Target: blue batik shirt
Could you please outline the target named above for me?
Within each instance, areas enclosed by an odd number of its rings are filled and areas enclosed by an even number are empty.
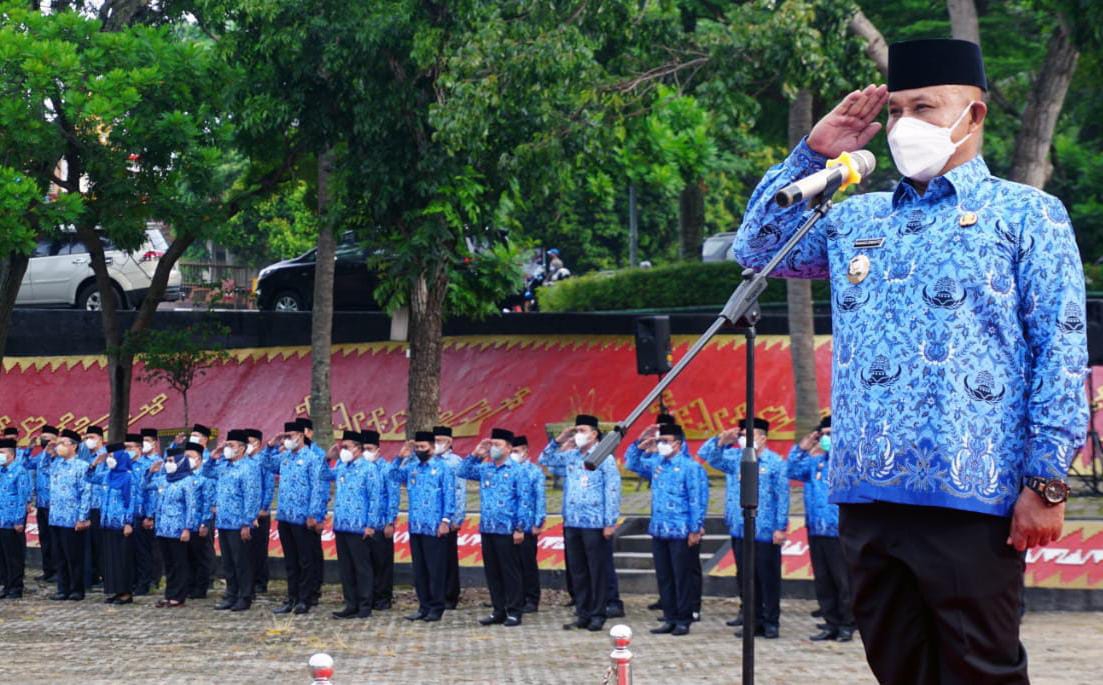
[[[142,512],[142,516],[146,518],[154,518],[158,507],[158,495],[164,483],[165,477],[165,473],[163,468],[154,474],[149,468],[144,471],[141,481],[141,502],[139,506]],[[163,461],[159,456],[154,463]]]
[[[379,472],[383,486],[383,498],[385,502],[384,518],[387,525],[394,523],[399,513],[401,498],[401,485],[399,480],[392,476],[393,471],[398,468],[398,464],[388,461],[380,455],[373,463]]]
[[[255,453],[247,457],[255,462],[258,467],[258,472],[261,479],[261,505],[258,509],[258,514],[261,509],[270,511],[274,497],[276,476],[274,472],[265,467],[267,455],[278,454],[277,447],[260,446]]]
[[[109,470],[105,471],[97,468],[86,471],[86,477],[92,487],[103,486],[103,495],[101,504],[100,527],[107,530],[120,530],[126,525],[133,525],[136,512],[141,495],[140,482],[136,477],[132,469],[130,473],[131,483],[129,494],[129,500],[124,499],[123,489],[114,489],[107,485]]]
[[[251,527],[261,507],[261,468],[257,461],[247,457],[243,457],[235,461],[223,460],[209,463],[203,470],[202,475],[215,482],[215,524],[218,529],[231,530],[239,530],[245,527]]]
[[[156,500],[157,506],[154,515],[156,536],[171,539],[178,539],[186,528],[194,533],[200,526],[204,516],[199,499],[201,490],[196,486],[199,481],[204,479],[193,474],[169,483],[166,478],[152,479],[159,481]]]
[[[32,501],[33,493],[30,475],[23,463],[23,459],[17,457],[11,462],[0,467],[0,528],[12,528],[17,525],[26,525],[27,505]]]
[[[467,492],[466,479],[458,475],[463,459],[455,453],[450,450],[440,456],[453,472],[457,474],[456,479],[454,500],[455,507],[451,517],[452,525],[458,527],[462,526],[466,513],[466,506]]]
[[[408,497],[409,515],[409,533],[414,534],[436,536],[440,524],[455,511],[455,475],[445,462],[435,455],[423,463],[415,458],[408,458],[402,465],[393,465],[390,475],[392,481],[406,485]]]
[[[329,493],[329,483],[322,480],[322,469],[328,468],[324,458],[319,456],[313,449],[304,446],[293,452],[289,451],[269,452],[266,456],[266,468],[279,474],[279,499],[276,520],[297,525],[304,525],[308,518],[314,518],[317,523],[325,519]]]
[[[146,507],[148,500],[148,492],[145,487],[146,483],[146,475],[151,467],[155,462],[160,460],[160,456],[154,452],[150,454],[141,454],[137,459],[132,462],[131,470],[135,477],[134,495],[138,500],[135,506],[134,516],[137,520],[145,517],[147,511]]]
[[[528,502],[528,510],[530,517],[525,526],[525,531],[530,534],[533,528],[541,528],[545,525],[547,516],[546,503],[546,477],[542,468],[533,462],[527,460],[517,465],[519,470],[524,477],[525,483],[523,494],[524,499]]]
[[[838,506],[829,502],[828,471],[829,460],[828,454],[814,455],[795,445],[790,451],[787,463],[788,476],[790,480],[797,480],[803,482],[803,497],[806,519],[806,525],[809,536],[838,537]]]
[[[627,468],[651,481],[652,508],[648,534],[661,539],[679,539],[703,530],[707,503],[702,501],[700,483],[700,466],[689,457],[679,453],[665,459],[656,453],[648,453],[638,448],[627,454]]]
[[[376,465],[363,458],[358,458],[348,463],[338,461],[333,469],[323,469],[323,480],[336,483],[333,510],[333,530],[337,532],[355,533],[362,534],[365,528],[380,530],[387,524],[385,517],[387,504],[383,487],[383,477]]]
[[[510,534],[524,531],[532,516],[526,494],[528,479],[518,466],[507,458],[499,465],[475,455],[471,455],[461,463],[459,474],[462,478],[479,482],[480,506],[480,534]]]
[[[789,483],[786,466],[779,454],[764,448],[756,454],[759,468],[758,509],[756,523],[755,540],[772,543],[774,532],[788,530],[789,498]],[[714,437],[704,443],[697,456],[727,475],[726,486],[725,521],[729,527],[731,537],[743,538],[743,514],[740,502],[741,467],[742,449],[735,446],[719,447],[718,439]]]
[[[621,479],[615,458],[606,459],[595,471],[587,470],[584,465],[586,455],[574,448],[563,449],[553,440],[548,444],[539,457],[539,463],[551,467],[562,467],[566,469],[563,490],[563,513],[565,526],[577,528],[602,528],[615,526],[619,516]]]
[[[92,463],[101,455],[106,453],[106,448],[102,444],[94,453],[90,450],[81,442],[78,447],[78,451],[76,458]],[[100,510],[102,507],[102,501],[106,485],[100,484],[93,484],[91,487],[91,510]],[[107,470],[106,464],[102,462],[96,468],[98,473],[106,474]]]
[[[707,471],[702,467],[697,472],[698,486],[703,507],[707,515],[710,485]],[[635,441],[628,446],[626,453],[626,464],[634,458],[639,459],[658,459],[659,455],[655,452],[649,453],[643,450],[639,446],[639,441]],[[682,440],[680,449],[678,455],[693,460],[690,453],[686,442]],[[650,476],[643,476],[641,473],[641,477],[650,480]],[[696,532],[703,532],[703,528]]]
[[[51,501],[50,514],[50,525],[71,528],[79,522],[89,520],[91,500],[91,484],[86,481],[86,472],[89,466],[89,462],[75,457],[67,459],[59,457],[51,466],[50,473],[51,477],[50,484]]]
[[[789,278],[830,278],[833,301],[833,454],[828,475],[833,503],[889,502],[936,506],[1008,517],[1027,476],[1065,478],[1073,456],[1084,442],[1088,415],[1083,386],[1087,364],[1084,274],[1068,215],[1059,200],[1034,188],[994,178],[980,156],[931,181],[923,197],[905,180],[891,192],[865,193],[840,203],[781,265],[775,276]],[[772,168],[756,189],[732,248],[735,258],[748,267],[761,267],[807,215],[803,205],[781,210],[771,199],[784,184],[823,168],[826,160],[802,142],[784,162]]]
[[[213,476],[217,464],[211,460],[205,458],[198,469],[193,471],[193,486],[196,490],[196,497],[199,510],[198,515],[198,522],[192,530],[197,533],[200,526],[211,528],[214,522],[214,515],[212,511],[216,505],[217,483]]]
[[[35,493],[35,504],[37,509],[49,508],[50,504],[49,490],[50,466],[57,457],[49,455],[44,448],[33,456],[28,453],[21,462],[26,469],[35,471],[33,484]]]

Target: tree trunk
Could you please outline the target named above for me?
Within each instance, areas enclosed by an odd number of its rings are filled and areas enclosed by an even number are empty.
[[[1049,154],[1055,129],[1070,83],[1075,72],[1079,54],[1073,44],[1069,29],[1064,17],[1058,17],[1058,23],[1050,40],[1044,61],[1035,79],[1021,122],[1021,127],[1016,138],[1010,180],[1040,188],[1044,187],[1052,172]]]
[[[680,194],[679,203],[680,250],[680,258],[699,260],[704,231],[705,216],[704,197],[704,184],[702,179],[696,179],[686,184]]]
[[[330,148],[318,157],[318,198],[319,228],[312,308],[311,365],[311,415],[314,425],[314,440],[327,449],[333,443],[331,379],[333,300],[336,252],[336,244],[332,219],[329,214],[333,199],[333,183],[334,153]]]
[[[11,319],[12,312],[21,284],[29,263],[29,256],[12,253],[0,259],[0,375],[3,374],[2,362],[4,357]]]
[[[883,75],[887,75],[888,69],[888,46],[882,34],[864,14],[860,9],[851,18],[848,25],[849,32],[867,40],[866,54],[874,63],[877,68]]]
[[[977,11],[974,0],[946,0],[951,24],[952,38],[970,41],[980,46],[980,35]]]
[[[412,286],[410,296],[410,355],[408,385],[408,410],[407,435],[412,437],[413,431],[430,429],[439,417],[443,311],[448,279],[445,265],[438,262],[429,265]]]
[[[188,394],[186,390],[181,393],[184,413],[184,430],[187,431],[190,426],[189,415],[189,403]]]
[[[811,281],[804,279],[786,280],[790,347],[796,398],[796,429],[799,437],[815,429],[819,421],[819,398],[816,368],[814,338],[814,324]],[[788,127],[790,147],[795,146],[811,129],[813,122],[813,100],[811,92],[806,89],[800,91],[790,105]]]

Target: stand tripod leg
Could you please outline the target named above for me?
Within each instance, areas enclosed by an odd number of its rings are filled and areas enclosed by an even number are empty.
[[[755,390],[755,351],[756,331],[753,325],[745,330],[746,358],[746,413],[745,426],[746,442],[740,466],[740,499],[743,512],[743,567],[738,570],[743,580],[742,594],[743,608],[742,661],[742,684],[754,685],[755,634],[758,619],[757,608],[755,561],[755,538],[758,501],[758,464],[754,446]]]

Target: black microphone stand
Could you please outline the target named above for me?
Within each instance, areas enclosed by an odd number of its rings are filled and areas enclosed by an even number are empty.
[[[670,371],[660,381],[625,419],[609,431],[586,460],[585,467],[594,470],[615,451],[627,431],[701,351],[710,340],[726,325],[735,326],[743,330],[746,342],[746,408],[745,427],[747,439],[740,465],[740,502],[743,513],[743,562],[739,571],[743,580],[742,685],[754,685],[754,653],[756,616],[754,539],[758,504],[758,464],[753,441],[754,430],[755,358],[756,325],[760,317],[758,299],[767,286],[767,278],[801,241],[819,220],[824,217],[833,205],[830,199],[841,183],[841,179],[826,188],[823,193],[809,200],[812,213],[760,271],[745,269],[740,284],[733,293],[717,318]]]

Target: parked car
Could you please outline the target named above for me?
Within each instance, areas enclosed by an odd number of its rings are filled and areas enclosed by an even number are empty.
[[[74,233],[64,231],[58,234],[41,237],[30,259],[16,299],[16,306],[51,307],[67,306],[96,311],[102,309],[102,296],[96,283],[88,250]],[[148,293],[156,267],[168,247],[166,240],[158,228],[150,228],[146,231],[147,241],[138,251],[130,253],[118,248],[107,239],[102,237],[112,290],[111,294],[120,308],[136,308]],[[181,273],[174,267],[171,271],[163,300],[174,301],[181,298]]]
[[[312,307],[316,254],[316,250],[311,250],[302,255],[270,265],[260,271],[255,288],[257,307],[262,310],[277,311],[309,311]],[[378,284],[378,279],[366,264],[371,251],[360,246],[350,232],[342,236],[336,250],[336,258],[334,282],[334,310],[360,310],[377,311],[381,309],[373,297],[373,293]]]
[[[702,245],[702,250],[701,254],[703,262],[715,262],[728,260],[732,243],[737,232],[722,232],[706,238]]]

